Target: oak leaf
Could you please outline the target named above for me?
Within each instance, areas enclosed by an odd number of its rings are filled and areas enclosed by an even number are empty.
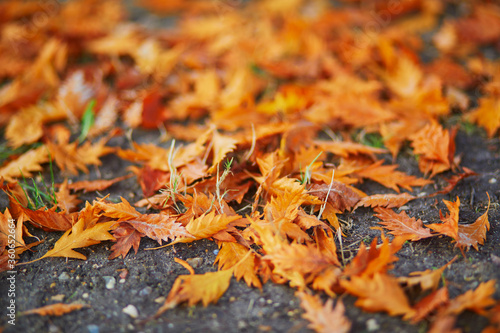
[[[337,302],[337,303],[334,309],[332,299],[328,299],[324,305],[323,305],[318,296],[313,296],[303,292],[297,292],[296,295],[301,301],[301,307],[306,311],[302,316],[310,322],[308,327],[320,333],[346,333],[350,331],[351,327],[351,323],[345,315],[345,307],[340,299]]]
[[[420,219],[416,220],[416,219],[408,216],[404,210],[398,214],[391,209],[381,207],[377,207],[373,210],[378,214],[373,215],[382,220],[380,223],[386,228],[390,230],[390,234],[401,236],[408,240],[415,241],[433,236],[428,228],[423,228],[423,223]]]
[[[54,304],[48,305],[38,308],[30,310],[24,311],[21,313],[22,315],[37,314],[43,316],[61,316],[67,313],[78,310],[84,307],[89,307],[88,305],[80,304],[75,303],[71,304],[56,303]]]
[[[372,278],[354,276],[349,280],[345,280],[341,281],[341,285],[349,293],[360,298],[356,301],[355,305],[360,307],[369,312],[385,311],[392,315],[404,315],[405,319],[411,318],[415,313],[410,304],[407,297],[395,278],[385,274],[375,273]]]

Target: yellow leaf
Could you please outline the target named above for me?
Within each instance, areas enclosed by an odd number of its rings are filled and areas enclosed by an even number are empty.
[[[41,259],[48,257],[66,257],[86,260],[86,257],[82,254],[75,251],[72,249],[85,247],[97,244],[101,241],[108,240],[114,240],[114,238],[108,231],[115,222],[114,221],[96,224],[91,228],[83,230],[83,228],[85,221],[81,218],[73,227],[71,230],[66,231],[56,243],[53,249],[48,251],[45,255],[40,258]]]
[[[65,314],[73,311],[78,310],[84,307],[88,307],[88,305],[80,304],[70,304],[56,303],[53,304],[34,309],[22,312],[23,315],[36,314],[43,316],[61,316]]]
[[[232,269],[215,272],[209,272],[202,275],[180,275],[175,281],[165,302],[155,315],[158,315],[169,309],[173,308],[179,304],[187,301],[190,306],[197,304],[201,301],[205,307],[210,303],[216,303],[218,300],[225,292],[229,286],[233,271]]]
[[[25,153],[15,160],[7,164],[0,169],[0,178],[3,177],[6,181],[10,182],[14,182],[16,178],[20,177],[24,174],[24,177],[31,177],[32,173],[30,172],[42,171],[41,164],[48,161],[48,152],[47,147],[41,146],[37,148],[29,151]]]
[[[255,265],[255,254],[249,249],[239,243],[229,242],[222,242],[219,252],[215,260],[219,266],[219,270],[233,268],[234,274],[238,281],[242,278],[244,279],[248,286],[262,288],[262,285],[260,280],[255,273],[256,268]],[[252,252],[248,255],[247,257],[248,252]]]

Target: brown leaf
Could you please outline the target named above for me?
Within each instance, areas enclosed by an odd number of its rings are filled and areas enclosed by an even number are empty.
[[[312,184],[308,192],[323,201],[325,200],[329,203],[336,209],[340,212],[351,209],[358,203],[361,198],[361,195],[350,187],[349,186],[334,180],[331,184]]]
[[[57,201],[57,206],[64,212],[68,213],[72,212],[76,210],[79,203],[82,201],[78,199],[78,196],[70,194],[66,178],[65,181],[60,185],[59,190],[55,192],[55,196]]]
[[[378,207],[373,210],[377,213],[375,216],[381,219],[380,225],[381,223],[384,227],[390,230],[390,234],[401,236],[408,240],[415,241],[433,236],[429,229],[423,227],[423,223],[420,219],[417,220],[408,216],[404,210],[398,214],[391,209]]]
[[[427,290],[431,289],[434,291],[436,290],[442,277],[444,270],[454,262],[459,256],[455,256],[452,260],[440,268],[439,269],[420,271],[411,272],[409,277],[399,277],[398,281],[408,287],[413,287],[419,285],[422,290]]]
[[[138,231],[127,223],[124,222],[112,232],[116,242],[111,248],[112,252],[108,258],[108,259],[112,259],[116,258],[120,256],[124,259],[132,247],[137,255],[137,253],[139,246],[142,235]]]
[[[350,331],[351,327],[351,323],[345,315],[345,307],[340,299],[338,301],[334,309],[332,299],[328,299],[324,305],[323,305],[318,296],[313,296],[303,292],[297,292],[296,295],[301,301],[301,307],[306,311],[302,316],[311,323],[307,326],[319,333],[346,333]]]
[[[478,175],[478,174],[473,171],[469,168],[463,167],[464,172],[453,176],[445,180],[449,183],[448,184],[445,188],[430,195],[429,196],[429,197],[433,197],[440,194],[446,194],[452,191],[460,181],[468,177]]]
[[[54,304],[48,305],[38,308],[22,312],[21,313],[22,315],[37,314],[43,316],[61,316],[68,313],[78,310],[84,307],[89,307],[88,305],[80,304],[75,303],[71,304],[56,303]]]

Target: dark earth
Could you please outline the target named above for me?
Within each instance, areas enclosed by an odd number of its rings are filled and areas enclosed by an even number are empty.
[[[249,288],[244,282],[233,279],[228,290],[214,306],[182,306],[166,312],[156,319],[151,319],[159,308],[177,276],[189,273],[186,269],[174,262],[174,258],[184,259],[201,258],[203,263],[194,270],[199,274],[216,270],[214,263],[218,245],[206,240],[150,251],[144,249],[158,246],[156,242],[143,237],[138,254],[130,252],[125,259],[119,258],[108,260],[112,241],[77,250],[88,257],[87,261],[59,258],[49,258],[17,268],[16,293],[17,320],[15,326],[7,325],[6,309],[6,273],[1,273],[0,288],[0,332],[32,332],[70,332],[74,333],[127,332],[308,332],[308,321],[300,317],[303,312],[292,288],[267,282],[261,290]],[[442,200],[460,200],[460,223],[472,223],[486,211],[489,193],[491,200],[489,215],[490,226],[485,243],[478,251],[471,249],[464,258],[448,237],[432,238],[405,244],[397,254],[399,259],[391,273],[396,276],[407,276],[410,272],[439,268],[458,255],[458,259],[444,272],[443,279],[449,288],[451,299],[492,279],[500,279],[500,139],[487,139],[484,130],[468,124],[460,123],[460,129],[456,138],[457,155],[461,157],[460,165],[474,170],[479,175],[463,179],[450,194],[424,197],[444,187],[449,173],[435,177],[436,184],[415,189],[413,194],[423,197],[405,204],[408,215],[429,223],[439,222],[439,209],[446,210]],[[355,297],[345,295],[346,315],[353,323],[352,332],[425,332],[430,326],[425,322],[414,325],[383,313],[368,313],[354,306]],[[353,257],[361,241],[368,245],[381,231],[370,229],[379,225],[370,208],[359,208],[355,212],[342,215],[347,236],[343,238],[343,256],[346,263]],[[109,200],[118,200],[121,195],[132,203],[141,199],[142,193],[135,179],[129,178],[100,193],[81,194],[80,199],[92,201],[99,196],[110,195]],[[126,174],[129,164],[110,154],[102,159],[103,166],[73,180],[109,179]],[[24,311],[57,302],[88,304],[86,308],[58,317],[18,314]],[[46,241],[21,256],[21,263],[38,258],[51,249],[62,233],[48,233],[29,226],[30,233]],[[479,332],[488,324],[487,319],[471,312],[467,312],[459,316],[456,326],[467,332]],[[415,157],[407,147],[397,158],[400,170],[412,175],[422,176]],[[159,143],[160,132],[136,130],[133,134],[134,141]],[[360,188],[368,194],[388,193],[388,189],[367,180]],[[128,148],[129,142],[123,137],[111,139],[110,145]],[[139,312],[135,319],[121,310],[132,304]],[[3,211],[8,205],[7,197],[3,192],[0,196],[0,206]],[[138,13],[135,18],[151,24],[151,17]],[[62,182],[65,176],[55,167],[56,182]],[[497,290],[493,297],[500,300],[500,289],[497,282]],[[128,270],[128,274],[123,280],[119,275]],[[163,21],[156,17],[153,25]],[[50,174],[44,174],[46,181],[50,180]]]

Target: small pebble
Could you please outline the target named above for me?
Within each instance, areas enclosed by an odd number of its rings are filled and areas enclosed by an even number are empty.
[[[371,332],[376,331],[378,331],[380,328],[380,326],[375,319],[371,318],[373,319],[369,319],[366,323],[367,330]]]
[[[172,323],[170,323],[166,326],[169,326],[167,327],[171,329],[174,328],[174,324]]]
[[[139,296],[145,296],[149,295],[152,291],[152,288],[148,286],[139,291]]]
[[[491,178],[489,181],[490,184],[493,184],[497,182],[497,179],[495,178]]]
[[[61,332],[60,328],[52,324],[50,324],[49,327],[48,332],[51,333],[57,333]]]
[[[99,333],[99,327],[97,325],[91,324],[92,325],[87,325],[87,329],[89,332],[90,333]]]
[[[62,283],[62,281],[66,281],[70,279],[70,277],[68,273],[64,272],[60,274],[58,278],[60,282],[61,281]]]
[[[197,257],[196,258],[192,258],[186,259],[186,262],[195,269],[200,267],[201,266],[203,262],[203,258]]]
[[[219,252],[219,250],[218,249],[214,250],[213,251],[213,252],[216,256]]]
[[[238,329],[241,330],[245,329],[247,327],[247,323],[245,321],[241,320],[239,320],[237,324]]]
[[[64,294],[57,294],[59,295],[52,296],[51,299],[53,301],[62,302],[64,300],[65,296]]]
[[[119,282],[121,284],[125,283],[127,281],[124,279],[120,279]]]
[[[157,298],[153,301],[156,303],[161,304],[165,302],[166,298],[163,296],[161,296]]]
[[[126,307],[122,309],[122,312],[128,315],[132,318],[134,318],[134,319],[138,317],[138,311],[136,307],[132,305],[127,305]]]
[[[405,205],[404,205],[400,207],[399,208],[400,211],[405,210],[405,211],[409,209],[409,206]]]
[[[110,289],[108,290],[114,289],[116,283],[116,279],[114,277],[110,276],[103,276],[103,278],[105,282],[106,289]]]
[[[87,293],[83,293],[82,296],[83,299],[88,299],[89,298],[89,294]]]

